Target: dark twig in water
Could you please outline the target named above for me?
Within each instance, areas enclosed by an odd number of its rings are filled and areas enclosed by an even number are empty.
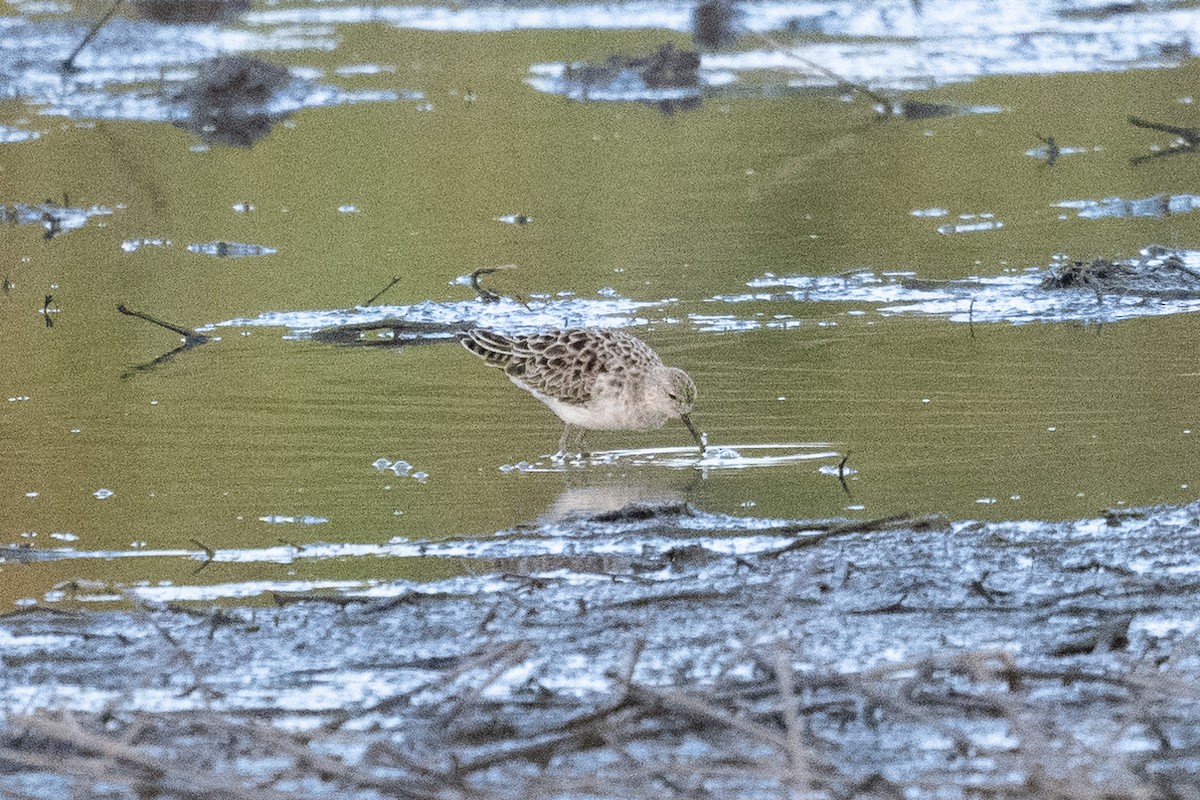
[[[98,19],[77,46],[61,64],[61,71],[65,73],[73,72],[77,69],[74,65],[74,60],[100,30],[118,11],[124,0],[115,0],[110,9]]]
[[[179,354],[210,341],[208,337],[195,331],[162,320],[145,313],[129,309],[122,304],[118,304],[117,311],[124,315],[139,318],[178,334],[184,338],[184,343],[148,362],[137,366],[125,373],[122,377],[127,379],[135,371],[146,371],[170,360]]]
[[[810,68],[833,80],[840,86],[847,87],[868,97],[885,109],[885,115],[896,115],[896,107],[892,99],[863,85],[850,80],[835,72],[811,60],[796,54],[795,49],[787,46],[770,36],[762,35],[763,39],[774,46],[790,52],[793,57]]]
[[[44,240],[49,241],[62,232],[62,219],[48,209],[43,211],[42,218],[42,222],[46,230],[43,236]],[[52,201],[47,198],[47,206],[51,205]]]
[[[850,490],[845,477],[845,468],[851,452],[847,450],[847,452],[838,464],[838,479],[845,493],[850,495]]]
[[[1040,134],[1035,134],[1040,141],[1046,146],[1046,155],[1045,166],[1050,167],[1054,166],[1058,158],[1061,154],[1061,150],[1054,137],[1047,137]]]
[[[499,268],[480,268],[471,272],[469,278],[471,287],[477,294],[479,301],[486,303],[494,303],[502,299],[501,295],[481,286],[479,280],[481,276],[495,273]]]
[[[972,298],[969,304],[968,310],[969,335],[972,340],[975,339],[975,332],[973,324],[973,309],[975,302],[975,298]]]
[[[480,282],[480,277],[504,270],[512,270],[517,268],[517,264],[505,264],[492,268],[481,268],[475,270],[468,275],[469,284],[476,293],[479,301],[486,303],[493,303],[498,302],[506,296],[493,291],[482,286]],[[510,298],[529,310],[529,305],[527,299],[519,295],[511,295]]]
[[[215,559],[216,553],[214,549],[195,538],[191,538],[190,541],[195,544],[203,550],[206,557],[204,561],[191,573],[195,575],[207,568]]]
[[[775,550],[763,551],[762,558],[776,558],[786,553],[810,547],[835,536],[895,530],[926,530],[946,525],[945,519],[937,515],[927,515],[918,518],[906,513],[867,520],[815,525],[810,524],[790,525],[782,529],[787,533],[806,533],[784,547]]]
[[[208,342],[209,338],[205,335],[184,327],[159,319],[148,314],[127,308],[124,304],[118,304],[117,311],[121,314],[138,318],[172,331],[180,335],[193,346]]]
[[[50,328],[54,326],[54,321],[50,314],[53,301],[53,295],[47,293],[44,297],[44,303],[42,311],[45,324],[45,327]]]
[[[455,340],[455,336],[464,333],[472,327],[471,323],[442,323],[407,321],[396,317],[367,323],[352,324],[317,330],[312,335],[313,339],[324,343],[345,346],[398,347],[402,346],[432,344]]]
[[[843,91],[847,89],[857,92],[869,98],[880,107],[880,119],[896,117],[912,120],[928,119],[947,116],[955,112],[954,107],[946,104],[912,100],[896,100],[863,84],[855,82],[812,60],[799,55],[795,49],[766,34],[758,34],[760,38],[768,44],[786,52],[809,68],[834,81]]]
[[[384,287],[381,289],[363,304],[363,307],[369,307],[384,294],[394,286],[401,280],[401,276],[396,276]]]
[[[1128,122],[1135,127],[1163,132],[1179,137],[1179,141],[1174,142],[1165,149],[1131,159],[1131,163],[1138,164],[1154,158],[1169,156],[1179,154],[1196,152],[1200,145],[1200,129],[1176,126],[1150,121],[1130,115]]]

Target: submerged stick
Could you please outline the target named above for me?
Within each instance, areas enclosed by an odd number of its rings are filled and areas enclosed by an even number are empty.
[[[1128,119],[1129,124],[1139,128],[1150,129],[1175,135],[1183,139],[1193,147],[1200,145],[1200,133],[1196,128],[1173,126],[1168,124],[1155,122],[1136,117],[1131,115]]]
[[[127,379],[136,372],[147,371],[169,361],[179,354],[185,352],[210,341],[209,337],[192,330],[157,318],[145,313],[129,309],[122,304],[118,304],[117,311],[124,315],[139,318],[178,334],[184,338],[183,343],[162,354],[149,362],[134,367],[122,375],[122,379]]]
[[[794,58],[810,68],[837,82],[865,95],[884,107],[887,112],[893,108],[892,100],[862,84],[852,81],[833,71],[809,59],[797,54],[796,48],[788,46],[771,36],[764,34],[759,34],[760,38],[769,44],[782,50],[788,51]]]
[[[115,0],[111,8],[97,20],[77,46],[61,64],[61,69],[64,73],[75,71],[74,60],[100,30],[116,13],[125,0]]]
[[[1192,153],[1200,149],[1200,132],[1197,128],[1183,127],[1154,122],[1133,116],[1128,116],[1128,123],[1135,127],[1159,131],[1173,135],[1181,139],[1182,143],[1173,143],[1165,149],[1131,159],[1131,163],[1139,164],[1151,159],[1183,153]]]

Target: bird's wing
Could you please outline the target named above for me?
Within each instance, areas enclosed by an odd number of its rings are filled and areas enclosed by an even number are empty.
[[[566,403],[584,404],[591,400],[596,379],[602,374],[603,363],[590,345],[585,331],[552,331],[518,338],[513,358],[505,368],[507,374],[531,390]]]
[[[639,339],[617,331],[597,331],[585,329],[553,330],[538,334],[511,336],[474,328],[459,339],[467,349],[484,359],[487,364],[503,368],[510,378],[529,390],[566,403],[585,404],[591,400],[598,380],[621,381],[630,369],[662,364],[657,355]]]

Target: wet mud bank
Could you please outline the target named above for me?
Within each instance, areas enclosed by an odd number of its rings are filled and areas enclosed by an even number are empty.
[[[1190,797],[1200,790],[1196,767],[1200,713],[1200,503],[1116,512],[1077,522],[952,523],[936,517],[847,522],[780,522],[766,529],[761,520],[720,538],[696,538],[696,511],[676,504],[575,520],[565,546],[545,547],[551,528],[507,533],[481,551],[475,574],[445,581],[326,594],[273,594],[274,605],[229,608],[141,603],[135,610],[77,612],[42,605],[0,617],[0,795],[26,797],[290,797]]]

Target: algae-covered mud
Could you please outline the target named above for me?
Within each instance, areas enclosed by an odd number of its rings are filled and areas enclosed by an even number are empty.
[[[403,581],[298,594],[265,584],[260,591],[273,602],[224,609],[159,601],[181,595],[139,589],[133,611],[66,612],[46,606],[0,617],[0,701],[11,721],[0,729],[0,792],[16,797],[61,797],[93,785],[103,797],[556,797],[1188,797],[1196,791],[1195,751],[1200,709],[1197,583],[1200,507],[1142,509],[1069,523],[954,523],[931,517],[834,524],[785,520],[758,525],[663,504],[574,518],[493,541],[429,546],[428,558],[467,558],[478,574],[429,582]]]
[[[0,792],[17,797],[424,796],[1189,796],[1194,793],[1194,542],[1200,473],[1200,127],[1195,110],[1200,13],[1192,3],[700,2],[404,4],[306,0],[79,3],[10,0],[0,5],[0,603]],[[561,421],[455,343],[472,326],[513,334],[573,326],[625,329],[696,380],[692,419],[708,443],[702,458],[680,421],[654,431],[594,431],[586,455],[554,459]]]

